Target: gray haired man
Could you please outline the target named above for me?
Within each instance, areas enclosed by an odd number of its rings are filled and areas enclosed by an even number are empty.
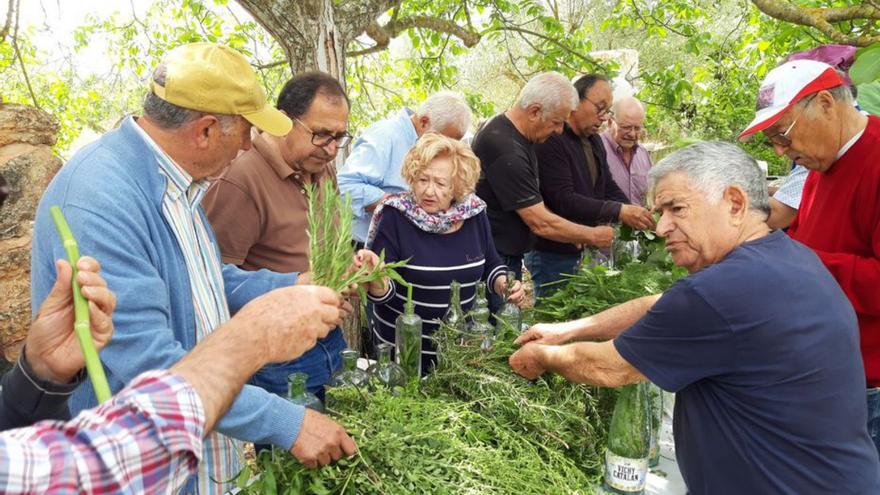
[[[647,380],[676,395],[674,426],[677,460],[690,494],[795,493],[880,493],[880,463],[866,426],[865,388],[856,315],[839,285],[811,250],[765,224],[770,209],[763,177],[755,161],[735,145],[708,141],[672,153],[649,172],[655,206],[661,214],[657,227],[675,263],[691,273],[660,295],[638,298],[577,321],[535,325],[517,340],[523,347],[509,358],[515,372],[532,379],[549,370],[573,381],[615,387]]]

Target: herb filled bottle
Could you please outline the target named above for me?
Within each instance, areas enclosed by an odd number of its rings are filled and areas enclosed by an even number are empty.
[[[358,352],[352,349],[346,349],[341,352],[342,360],[342,366],[337,372],[333,374],[328,382],[327,387],[332,388],[348,386],[353,386],[362,388],[367,386],[369,381],[369,375],[364,371],[357,367]]]
[[[390,390],[395,394],[399,392],[401,388],[405,387],[407,382],[407,376],[404,370],[397,364],[391,360],[393,345],[385,342],[378,344],[378,358],[377,362],[370,366],[367,371],[373,384]]]
[[[406,374],[409,380],[418,380],[421,376],[422,321],[421,317],[415,314],[412,299],[412,287],[410,284],[407,288],[407,299],[403,314],[399,315],[395,322],[396,358],[397,362]]]
[[[651,468],[658,466],[660,457],[659,440],[659,435],[662,423],[663,405],[663,394],[661,389],[652,383],[649,386],[649,396],[651,411],[651,431],[649,449],[649,461],[648,466]]]
[[[324,405],[315,394],[308,392],[306,384],[308,379],[308,374],[301,372],[295,372],[288,375],[287,379],[288,391],[287,400],[295,404],[323,413],[324,411]]]
[[[519,307],[515,304],[508,301],[515,279],[515,275],[513,271],[506,271],[507,282],[507,286],[503,294],[504,302],[495,315],[496,324],[495,331],[495,337],[501,337],[502,335],[513,336],[518,335],[522,330],[522,313]]]
[[[644,493],[648,467],[651,419],[647,383],[643,382],[622,387],[614,409],[609,429],[605,465],[604,488],[607,493],[623,495],[640,495]]]

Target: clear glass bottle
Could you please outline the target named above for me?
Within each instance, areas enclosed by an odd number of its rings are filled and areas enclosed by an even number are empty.
[[[288,389],[287,400],[295,404],[323,413],[324,411],[324,404],[320,401],[316,395],[307,390],[308,374],[301,372],[295,372],[288,375],[287,379]]]
[[[421,375],[422,319],[415,313],[411,297],[408,297],[403,314],[399,315],[395,321],[396,347],[396,361],[404,371],[409,379],[418,379]]]
[[[461,299],[460,294],[461,284],[453,279],[450,284],[450,299],[448,308],[443,317],[443,322],[446,327],[459,333],[465,331],[465,315],[461,305]]]
[[[473,317],[475,318],[470,329],[472,345],[479,345],[480,349],[485,351],[491,349],[492,345],[494,342],[494,329],[489,322],[489,313],[488,309],[484,312],[479,312]]]
[[[476,292],[473,305],[469,314],[471,320],[475,322],[481,315],[485,314],[487,322],[489,319],[491,314],[488,305],[488,301],[486,293],[486,286],[485,282],[480,281],[476,283]]]
[[[644,495],[648,466],[648,460],[650,447],[651,419],[648,387],[647,383],[643,382],[622,387],[615,406],[609,428],[605,465],[604,490],[608,493],[623,495]]]
[[[649,449],[649,467],[656,467],[659,463],[660,454],[659,443],[659,436],[662,422],[663,408],[663,394],[661,389],[653,384],[649,384],[649,396],[651,411],[651,431]]]
[[[358,352],[352,349],[346,349],[341,352],[342,360],[342,367],[333,374],[327,384],[328,388],[351,386],[359,387],[363,388],[368,386],[369,380],[369,375],[363,370],[357,368]]]
[[[400,389],[406,386],[407,380],[407,376],[404,370],[397,364],[391,360],[393,345],[385,342],[378,344],[378,360],[369,367],[367,372],[370,377],[371,381],[375,386],[389,389],[394,394],[398,393]]]
[[[495,315],[496,326],[495,327],[495,336],[498,338],[504,335],[511,339],[521,332],[522,320],[522,313],[519,307],[515,304],[508,301],[515,278],[514,271],[507,271],[506,275],[507,279],[507,286],[503,294],[504,302]]]

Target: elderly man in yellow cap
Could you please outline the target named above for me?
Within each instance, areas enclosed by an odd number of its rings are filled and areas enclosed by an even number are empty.
[[[209,184],[207,178],[220,172],[240,151],[250,149],[252,125],[272,135],[283,136],[291,130],[291,120],[268,104],[249,62],[237,52],[217,44],[193,43],[171,50],[153,74],[141,117],[128,118],[115,130],[78,152],[50,183],[37,211],[32,252],[32,302],[37,309],[54,282],[54,260],[64,255],[48,211],[53,204],[61,206],[84,252],[100,260],[108,286],[116,292],[119,306],[114,315],[116,335],[100,355],[114,392],[145,370],[168,368],[252,299],[276,288],[296,284],[294,275],[263,270],[249,272],[221,262],[212,229],[199,203]],[[198,477],[189,479],[182,493],[223,493],[232,487],[224,483],[239,473],[241,453],[237,440],[266,443],[288,450],[309,467],[328,463],[357,449],[341,427],[329,419],[253,386],[245,386],[212,434],[206,437]],[[95,405],[92,388],[85,384],[70,400],[72,413]],[[319,303],[307,297],[290,302],[302,307]],[[340,319],[349,308],[339,299]]]
[[[797,60],[785,63],[768,73],[759,90],[756,116],[740,138],[762,131],[777,154],[783,155],[809,170],[803,189],[801,204],[788,232],[790,236],[813,249],[846,293],[858,317],[862,358],[866,374],[868,427],[876,446],[880,450],[880,155],[880,118],[863,114],[853,107],[853,94],[835,69],[826,64],[810,60]]]

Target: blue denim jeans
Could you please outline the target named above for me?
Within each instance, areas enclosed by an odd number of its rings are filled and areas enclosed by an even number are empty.
[[[567,254],[540,251],[534,250],[525,255],[525,264],[530,273],[536,298],[549,296],[565,283],[552,283],[563,279],[562,274],[573,274],[576,270],[581,258],[581,253]]]
[[[285,362],[266,365],[251,377],[248,383],[286,398],[288,389],[287,380],[288,375],[295,372],[304,372],[308,374],[307,389],[324,401],[324,384],[328,382],[333,373],[341,367],[341,351],[345,349],[346,345],[341,328],[337,327],[326,337],[318,341],[314,347],[295,360]],[[265,444],[255,444],[257,453],[272,446]]]
[[[514,272],[517,280],[522,280],[523,255],[506,255],[499,253],[502,261],[508,268],[510,270]],[[494,315],[503,303],[502,296],[494,294],[491,289],[487,292],[490,312]],[[494,316],[491,321],[494,325]]]
[[[868,431],[879,453],[880,451],[880,388],[867,388],[867,407],[868,411],[867,420]]]

